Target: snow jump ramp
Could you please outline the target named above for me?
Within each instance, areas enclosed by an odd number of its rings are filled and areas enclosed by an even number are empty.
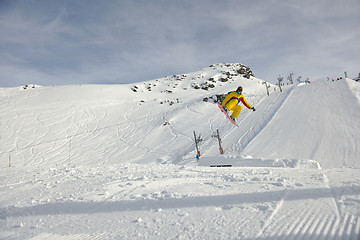
[[[262,167],[285,168],[304,168],[317,169],[321,169],[320,164],[313,160],[286,159],[274,159],[256,158],[239,156],[223,155],[222,156],[202,157],[199,159],[198,166],[219,167]]]

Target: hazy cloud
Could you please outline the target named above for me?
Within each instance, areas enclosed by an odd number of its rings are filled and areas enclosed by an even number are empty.
[[[240,62],[250,66],[257,77],[274,82],[279,74],[285,75],[291,72],[314,80],[342,75],[345,70],[354,78],[359,73],[360,51],[358,41],[360,34],[358,27],[360,20],[360,2],[356,0],[283,1],[277,0],[231,1],[202,0],[196,1],[185,0],[173,1],[158,0],[118,1],[101,1],[97,0],[81,1],[21,0],[7,1],[1,0],[0,8],[0,87],[15,86],[31,83],[46,85],[94,83],[126,83],[155,79],[166,75],[190,72],[218,62]]]

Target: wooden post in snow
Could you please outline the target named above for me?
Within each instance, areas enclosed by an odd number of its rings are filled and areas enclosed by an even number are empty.
[[[265,84],[267,92],[267,96],[269,96],[269,92],[270,84],[269,86],[265,80],[264,79],[263,84]]]
[[[283,80],[283,78],[280,74],[278,78],[277,77],[278,83],[278,87],[279,85],[280,92],[282,92],[281,83]]]
[[[217,133],[211,136],[218,139],[219,144],[219,148],[220,154],[224,154],[224,151],[221,145],[221,140],[219,132],[218,128],[217,131]]]
[[[201,136],[200,134],[197,138],[195,131],[194,130],[194,135],[196,150],[197,152],[196,159],[199,159],[201,155],[200,156],[200,151],[198,145],[198,143],[202,141]]]

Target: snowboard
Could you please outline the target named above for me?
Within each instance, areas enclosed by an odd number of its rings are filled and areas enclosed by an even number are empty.
[[[227,117],[231,122],[232,123],[236,126],[239,127],[230,117],[223,107],[222,106],[221,104],[218,104],[218,106],[221,110]]]

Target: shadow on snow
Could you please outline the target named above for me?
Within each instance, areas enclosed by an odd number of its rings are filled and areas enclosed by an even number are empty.
[[[67,202],[49,203],[28,207],[10,207],[0,209],[0,218],[5,219],[11,217],[27,216],[48,215],[73,214],[91,214],[111,212],[138,211],[146,211],[150,210],[163,209],[189,208],[196,207],[214,207],[218,206],[254,203],[262,203],[266,202],[279,201],[286,195],[286,201],[310,199],[334,198],[334,193],[341,193],[341,195],[360,195],[360,188],[350,187],[321,188],[309,189],[285,190],[254,193],[244,193],[224,195],[214,196],[201,196],[153,200],[154,199],[132,200],[111,201],[93,202]]]

